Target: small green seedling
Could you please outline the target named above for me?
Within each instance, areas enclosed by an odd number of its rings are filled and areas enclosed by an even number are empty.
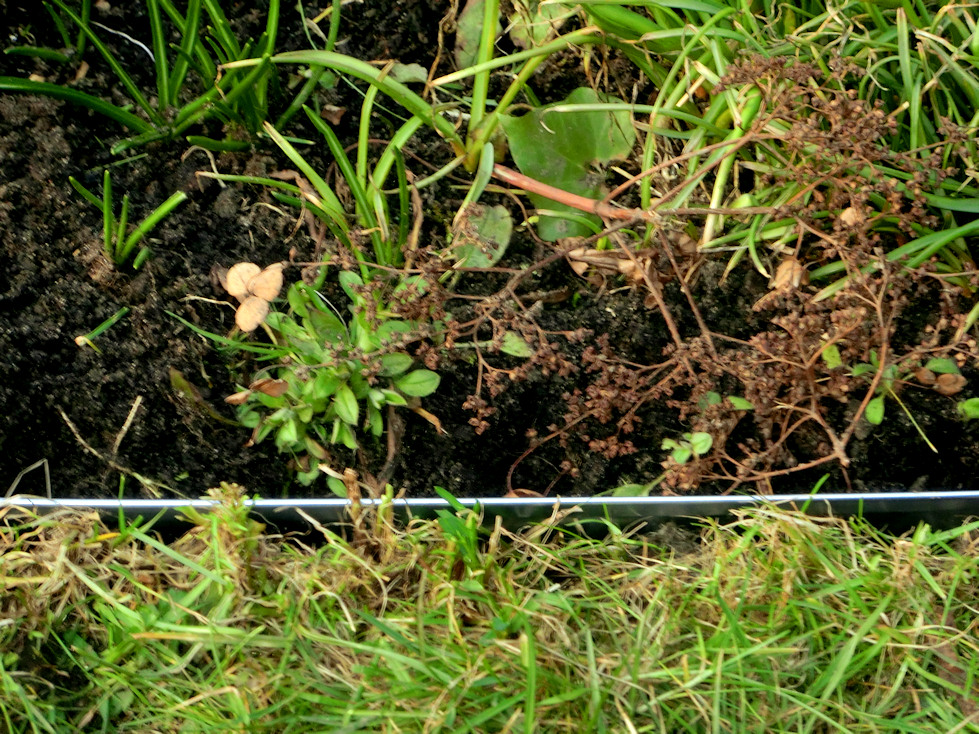
[[[871,425],[880,425],[884,420],[886,399],[891,398],[899,405],[931,451],[938,452],[910,411],[894,389],[896,383],[905,381],[910,375],[899,371],[896,364],[889,364],[884,367],[873,398],[868,402],[863,415]],[[851,371],[851,376],[872,379],[881,368],[876,350],[871,350],[869,362],[856,364]],[[832,350],[828,358],[824,348],[823,356],[828,365],[839,360],[838,349],[834,358]],[[941,371],[940,362],[944,363],[949,360],[933,360],[928,363],[929,368],[937,368]]]
[[[353,450],[358,447],[356,432],[362,427],[375,437],[382,435],[387,407],[407,407],[409,398],[424,397],[436,391],[441,377],[428,369],[413,369],[414,359],[401,349],[413,326],[379,309],[377,321],[372,324],[362,307],[366,298],[357,289],[365,284],[355,272],[341,272],[339,280],[353,303],[352,317],[345,323],[316,290],[298,282],[288,289],[289,313],[271,312],[266,321],[287,353],[278,366],[267,371],[268,377],[228,400],[239,404],[238,421],[252,429],[255,444],[273,435],[278,450],[300,456],[307,455],[321,462],[327,456],[322,444],[341,444]],[[320,474],[315,461],[301,462],[300,482],[309,484]]]
[[[957,410],[962,417],[967,420],[971,420],[979,418],[979,396],[961,401],[957,404]]]
[[[726,400],[730,407],[739,411],[749,411],[754,410],[754,404],[750,401],[740,396],[730,395],[723,397],[718,393],[714,391],[708,391],[701,399],[698,403],[698,407],[702,410],[709,406],[719,404]]]
[[[127,230],[130,200],[128,194],[124,195],[120,214],[117,218],[114,210],[110,171],[106,170],[103,177],[103,196],[99,198],[73,177],[69,177],[69,181],[75,190],[93,205],[101,209],[103,216],[103,235],[105,256],[116,266],[122,266],[128,261],[134,249],[152,229],[187,198],[187,194],[181,191],[173,194],[140,223],[131,233],[127,234]],[[133,263],[133,268],[138,269],[151,254],[150,249],[143,247],[137,255]]]
[[[74,341],[79,347],[90,346],[96,353],[101,354],[101,352],[95,344],[94,339],[114,325],[128,314],[130,310],[128,307],[123,307],[110,317],[87,334],[75,337]]]
[[[713,440],[710,434],[703,432],[683,433],[680,440],[667,438],[662,441],[661,448],[670,451],[671,458],[678,464],[685,464],[693,457],[699,458],[707,454],[711,449]]]

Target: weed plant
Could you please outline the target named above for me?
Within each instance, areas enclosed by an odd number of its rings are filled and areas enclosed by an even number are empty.
[[[253,431],[249,444],[256,444],[272,436],[278,450],[294,458],[300,483],[309,485],[322,475],[320,461],[328,469],[333,461],[325,445],[340,444],[352,450],[359,447],[357,435],[362,430],[378,440],[392,420],[391,409],[404,406],[435,391],[441,379],[437,373],[417,366],[407,348],[429,332],[418,324],[401,318],[378,300],[376,289],[369,289],[357,273],[345,270],[338,277],[351,306],[346,317],[316,289],[301,282],[292,284],[287,291],[288,311],[269,311],[264,325],[271,338],[271,343],[245,342],[207,332],[176,316],[186,326],[235,352],[246,350],[256,361],[272,363],[257,369],[242,390],[226,400],[237,407],[239,423]],[[331,480],[330,487],[346,498],[346,487]]]

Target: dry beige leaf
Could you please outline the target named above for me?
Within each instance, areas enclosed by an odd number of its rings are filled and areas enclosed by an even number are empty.
[[[288,382],[285,380],[265,377],[254,381],[249,386],[249,390],[260,392],[271,397],[281,397],[288,389]]]
[[[438,417],[418,406],[409,408],[414,412],[434,426],[438,433],[442,435],[449,435],[443,427]]]
[[[255,263],[242,262],[225,271],[216,272],[221,283],[232,296],[238,299],[241,303],[236,313],[236,324],[246,332],[252,331],[265,320],[269,311],[269,302],[277,297],[282,288],[284,263],[275,263],[262,270]]]
[[[227,404],[238,406],[244,404],[252,393],[252,390],[244,390],[226,397],[224,400]]]
[[[312,456],[321,461],[328,459],[330,455],[322,445],[307,436],[305,440],[305,444],[308,451]]]
[[[808,283],[808,272],[802,263],[794,256],[787,256],[778,266],[770,283],[771,291],[757,301],[752,308],[757,312],[771,307],[774,302],[781,296],[785,296],[793,291],[797,290],[800,286]]]
[[[943,395],[949,396],[957,394],[964,388],[967,383],[967,379],[960,374],[948,373],[938,375],[935,384],[935,390]]]
[[[524,488],[515,488],[505,493],[504,498],[541,498],[546,495],[536,491]]]
[[[568,257],[570,266],[575,273],[580,276],[584,276],[589,267],[588,263],[580,260],[580,258],[584,257],[587,251],[585,248],[578,248],[568,252]]]
[[[333,105],[322,105],[320,112],[321,117],[326,120],[332,125],[335,126],[339,125],[341,120],[347,109],[344,107],[340,107]]]
[[[842,223],[848,227],[853,227],[863,222],[865,218],[857,208],[850,206],[841,211],[839,218]]]
[[[235,321],[239,328],[246,332],[254,331],[261,323],[263,323],[269,312],[269,302],[257,296],[249,296],[241,305],[236,312]]]
[[[252,280],[262,272],[261,268],[256,264],[249,262],[242,262],[231,267],[227,272],[224,279],[224,284],[230,295],[239,299],[239,301],[244,301],[250,294],[249,285]]]
[[[772,284],[772,288],[782,292],[796,289],[801,285],[807,282],[808,278],[808,272],[799,260],[793,256],[788,256],[779,265],[774,276]]]

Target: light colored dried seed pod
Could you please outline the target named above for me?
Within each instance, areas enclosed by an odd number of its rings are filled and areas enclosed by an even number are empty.
[[[248,290],[251,294],[259,297],[267,301],[271,301],[277,297],[283,286],[283,269],[284,265],[280,262],[269,266],[253,277],[248,284]]]
[[[225,287],[232,296],[244,301],[250,294],[249,286],[252,280],[262,272],[258,265],[250,262],[242,262],[231,267],[228,271],[225,279],[226,283]]]
[[[935,373],[929,369],[921,367],[915,373],[915,377],[920,384],[927,386],[934,385],[937,379]]]
[[[960,374],[950,373],[938,375],[934,389],[943,395],[949,396],[957,394],[964,388],[967,383],[967,379]]]
[[[239,328],[246,332],[254,331],[261,323],[263,323],[269,312],[269,302],[257,296],[252,296],[245,299],[237,311],[235,320]]]

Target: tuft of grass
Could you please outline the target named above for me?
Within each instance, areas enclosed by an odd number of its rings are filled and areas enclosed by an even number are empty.
[[[103,174],[103,193],[101,198],[89,190],[73,177],[69,176],[69,183],[87,201],[101,210],[103,214],[103,232],[104,252],[107,259],[117,267],[125,265],[129,260],[135,248],[162,220],[189,197],[182,191],[175,192],[156,208],[129,233],[127,228],[130,198],[128,194],[124,194],[120,214],[116,215],[113,198],[110,170],[106,169]],[[133,268],[138,269],[152,253],[144,246],[134,259]]]
[[[211,493],[224,499],[222,509],[207,516],[188,511],[189,529],[167,546],[147,521],[111,527],[94,514],[23,515],[7,512],[0,535],[0,570],[6,590],[0,602],[0,721],[11,732],[110,731],[501,731],[770,732],[976,731],[979,727],[975,576],[979,570],[979,522],[940,532],[924,526],[897,538],[857,520],[820,519],[769,508],[745,512],[729,523],[707,522],[697,534],[663,528],[651,534],[605,527],[606,537],[596,541],[578,529],[542,525],[515,532],[483,528],[472,513],[451,514],[395,528],[385,511],[360,513],[342,530],[312,524],[309,532],[276,536],[246,514],[239,487],[227,485]]]
[[[274,52],[280,16],[278,0],[269,2],[264,31],[258,40],[239,41],[218,0],[190,0],[183,15],[170,0],[145,0],[145,10],[149,25],[149,46],[90,20],[90,1],[83,2],[78,13],[64,0],[52,0],[44,4],[61,30],[66,46],[72,46],[66,31],[69,24],[78,28],[77,40],[70,50],[73,57],[81,60],[87,43],[91,45],[118,81],[140,114],[64,85],[0,76],[0,92],[30,93],[63,100],[91,109],[127,127],[134,136],[114,145],[113,152],[171,138],[210,118],[239,126],[253,136],[259,133],[268,115],[268,101],[271,65],[265,62],[243,75],[233,71],[218,74],[219,65],[254,55],[264,60]],[[97,29],[109,34],[121,35],[140,46],[150,56],[155,76],[155,98],[146,95]],[[195,143],[213,149],[245,149],[248,144],[236,140],[214,141],[196,135]],[[5,52],[49,58],[54,54],[70,58],[51,49],[18,47]],[[170,43],[172,35],[179,38],[179,45]],[[300,102],[309,92],[300,93]]]

